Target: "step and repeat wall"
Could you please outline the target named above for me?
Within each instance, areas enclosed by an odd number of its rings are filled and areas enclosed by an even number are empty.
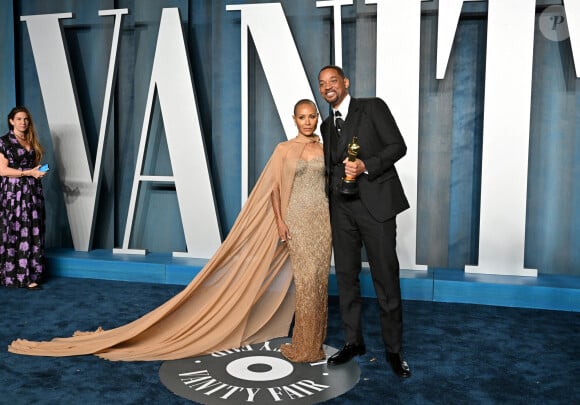
[[[412,207],[398,217],[398,245],[402,269],[452,268],[477,273],[517,275],[558,274],[580,275],[580,38],[580,4],[571,1],[545,0],[432,1],[410,0],[361,0],[211,1],[207,0],[69,1],[16,0],[0,9],[0,106],[6,115],[13,105],[25,105],[31,111],[52,170],[44,181],[47,212],[47,247],[66,247],[81,251],[110,248],[116,253],[168,252],[176,256],[209,258],[228,232],[276,144],[297,135],[292,119],[293,104],[302,97],[315,100],[323,120],[330,110],[318,92],[318,71],[327,64],[343,66],[354,97],[381,96],[389,105],[407,142],[408,152],[397,166]]]

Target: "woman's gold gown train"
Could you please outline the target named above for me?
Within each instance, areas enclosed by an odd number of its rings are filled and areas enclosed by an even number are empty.
[[[170,360],[190,357],[264,341],[277,337],[287,336],[294,312],[295,300],[288,246],[280,244],[270,199],[272,187],[278,184],[281,194],[281,208],[286,212],[292,187],[296,163],[307,142],[299,136],[278,146],[266,166],[227,237],[203,269],[184,290],[160,306],[135,321],[113,329],[79,333],[74,336],[39,342],[17,339],[9,345],[8,350],[13,353],[41,356],[68,356],[93,354],[105,359],[129,361]]]

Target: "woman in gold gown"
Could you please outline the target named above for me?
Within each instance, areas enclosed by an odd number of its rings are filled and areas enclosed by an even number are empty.
[[[8,351],[17,354],[55,357],[92,354],[109,360],[122,361],[170,360],[191,357],[265,341],[277,337],[287,336],[296,306],[296,317],[292,343],[281,350],[287,357],[295,361],[310,361],[325,358],[321,347],[326,333],[326,314],[327,282],[330,260],[330,236],[327,202],[324,192],[324,170],[317,150],[323,155],[318,136],[313,134],[318,116],[313,101],[301,100],[295,106],[294,116],[299,132],[296,137],[277,146],[224,242],[196,277],[178,294],[157,308],[132,322],[109,330],[98,329],[93,332],[77,332],[73,336],[40,342],[18,339],[9,344]],[[316,219],[305,220],[302,216],[315,211]],[[317,195],[317,202],[310,201],[309,195]],[[305,110],[311,118],[300,118]],[[292,189],[296,180],[296,197]],[[286,230],[281,225],[281,221],[288,224]]]
[[[273,205],[279,234],[281,241],[287,241],[289,246],[296,294],[295,323],[291,343],[281,346],[282,355],[295,362],[309,362],[326,358],[322,346],[326,336],[328,275],[330,260],[331,242],[328,203],[324,185],[325,172],[323,150],[314,131],[317,125],[318,116],[315,104],[307,100],[296,105],[293,117],[301,137],[313,140],[306,145],[296,165],[294,180],[287,212],[284,218],[279,209],[279,194],[274,190],[272,194]]]

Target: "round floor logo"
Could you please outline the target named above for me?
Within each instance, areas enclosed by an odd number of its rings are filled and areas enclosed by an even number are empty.
[[[212,405],[237,404],[298,404],[302,405],[319,403],[336,397],[346,392],[356,385],[360,377],[360,369],[355,360],[339,366],[327,366],[326,359],[313,363],[293,363],[284,358],[279,350],[281,344],[291,341],[287,338],[282,338],[246,346],[240,348],[215,352],[204,356],[163,362],[159,372],[161,381],[165,386],[177,395],[202,404]],[[335,348],[324,346],[327,357],[336,352]]]

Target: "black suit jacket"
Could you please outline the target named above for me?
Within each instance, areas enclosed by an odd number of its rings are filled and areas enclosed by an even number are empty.
[[[346,149],[355,134],[358,138],[360,148],[358,156],[365,164],[369,174],[361,174],[358,178],[360,198],[362,202],[376,220],[383,222],[410,207],[394,164],[406,154],[406,145],[398,127],[388,107],[384,101],[378,98],[367,98],[363,99],[351,98],[348,114],[339,138],[335,128],[332,114],[321,124],[321,131],[324,142],[325,160],[328,180],[332,181],[333,168],[340,164],[346,157]]]

